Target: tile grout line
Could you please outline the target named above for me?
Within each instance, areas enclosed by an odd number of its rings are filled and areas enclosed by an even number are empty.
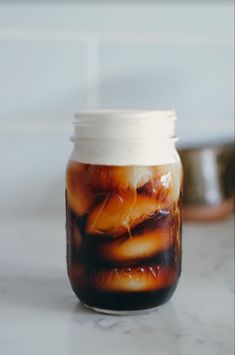
[[[129,32],[114,32],[70,31],[65,31],[49,29],[46,30],[42,29],[8,29],[0,28],[0,41],[43,41],[47,42],[82,43],[90,41],[94,41],[94,38],[100,41],[107,42],[136,43],[166,43],[196,45],[209,45],[220,46],[233,45],[233,40],[234,36],[229,34],[220,35],[216,34],[201,34],[177,32],[166,32],[158,33],[141,31]]]
[[[87,42],[87,56],[88,60],[87,79],[87,108],[92,109],[96,109],[100,108],[100,70],[99,49],[100,45],[99,40],[95,35],[93,38],[89,38]]]

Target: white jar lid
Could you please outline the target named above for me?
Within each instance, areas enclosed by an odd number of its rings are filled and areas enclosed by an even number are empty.
[[[78,138],[110,139],[118,138],[153,139],[157,137],[162,139],[169,138],[174,136],[176,115],[174,110],[161,111],[139,110],[101,110],[97,111],[87,111],[75,113],[75,134],[72,139],[75,140]]]
[[[161,111],[139,110],[102,110],[98,111],[86,111],[75,114],[75,119],[74,126],[75,130],[74,135],[70,139],[75,142],[75,147],[73,155],[73,159],[85,163],[111,165],[152,165],[168,163],[173,161],[172,152],[176,138],[175,135],[175,124],[176,116],[175,111],[171,110]]]

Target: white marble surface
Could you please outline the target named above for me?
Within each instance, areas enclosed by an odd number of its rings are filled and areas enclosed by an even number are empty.
[[[157,355],[233,355],[233,219],[224,222],[210,225],[184,225],[183,271],[179,285],[171,301],[153,313],[135,316],[107,316],[93,313],[81,307],[70,288],[65,269],[65,237],[63,217],[31,217],[26,218],[14,216],[1,220],[0,275],[0,355],[39,355],[44,354],[73,355]]]

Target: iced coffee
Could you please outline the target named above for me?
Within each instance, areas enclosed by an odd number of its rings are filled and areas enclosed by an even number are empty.
[[[99,310],[122,311],[133,311],[153,308],[167,301],[175,290],[181,271],[181,193],[182,177],[181,166],[178,162],[168,164],[150,165],[130,165],[122,166],[81,163],[75,160],[69,160],[66,173],[67,261],[68,273],[73,290],[84,305]]]

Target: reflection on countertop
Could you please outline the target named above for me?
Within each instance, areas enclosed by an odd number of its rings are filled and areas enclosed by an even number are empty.
[[[22,217],[1,220],[0,277],[0,340],[1,354],[10,355],[17,353],[27,355],[47,354],[116,355],[122,353],[126,355],[158,354],[181,355],[233,355],[233,349],[233,244],[234,222],[232,218],[219,223],[209,224],[185,224],[183,231],[183,270],[179,285],[171,301],[153,312],[130,316],[108,316],[91,312],[81,306],[74,295],[67,280],[65,262],[65,242],[64,217],[46,216],[33,216],[26,218]]]

